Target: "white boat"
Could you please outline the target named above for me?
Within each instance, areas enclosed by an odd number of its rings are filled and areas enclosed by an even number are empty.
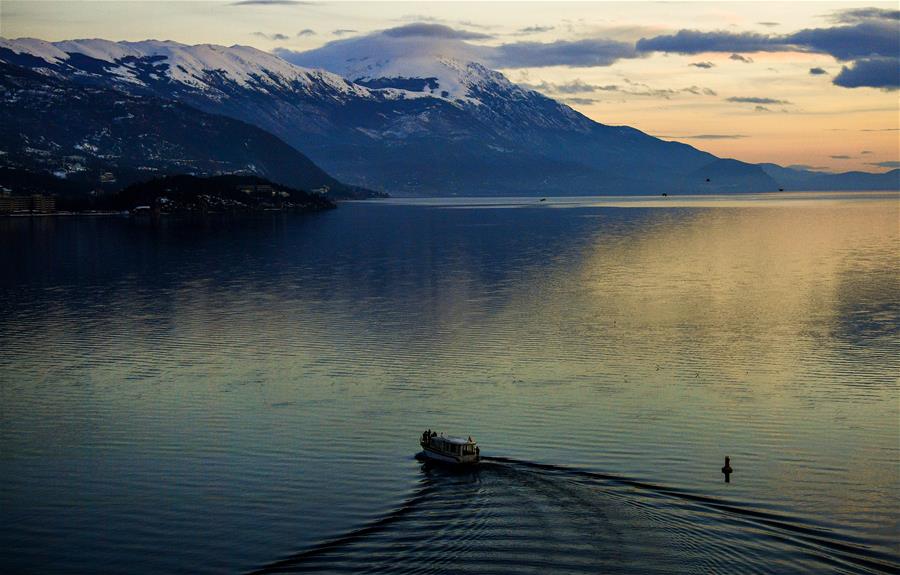
[[[480,450],[476,443],[471,436],[464,438],[448,436],[430,430],[423,432],[419,443],[423,449],[423,455],[429,459],[446,463],[459,465],[476,464],[480,459]]]

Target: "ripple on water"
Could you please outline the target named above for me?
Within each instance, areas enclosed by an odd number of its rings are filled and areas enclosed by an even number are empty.
[[[852,543],[825,528],[714,498],[618,477],[503,458],[489,458],[475,469],[457,470],[423,463],[420,482],[401,506],[363,526],[253,570],[252,574],[305,572],[330,573],[390,572],[395,573],[521,573],[525,572],[596,573],[704,573],[723,570],[744,573],[822,572],[896,572],[900,565],[860,543]]]

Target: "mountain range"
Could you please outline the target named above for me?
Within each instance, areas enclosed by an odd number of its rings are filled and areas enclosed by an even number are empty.
[[[57,192],[76,194],[94,189],[94,182],[102,182],[99,188],[116,189],[159,175],[183,173],[215,174],[222,173],[241,173],[264,174],[274,181],[299,188],[349,196],[359,191],[335,180],[297,150],[262,129],[230,118],[202,112],[179,102],[134,95],[96,85],[82,85],[0,62],[0,113],[5,120],[0,124],[1,164],[7,180],[21,180],[23,172],[54,174],[62,181],[55,186]],[[36,180],[36,191],[46,185],[45,178]]]
[[[128,178],[138,177],[142,168],[171,173],[178,163],[200,174],[245,171],[297,188],[370,189],[405,195],[611,194],[764,192],[788,189],[897,189],[899,172],[829,174],[721,159],[685,144],[661,140],[629,127],[603,125],[550,98],[510,82],[505,76],[480,64],[435,53],[400,53],[361,42],[332,43],[309,53],[276,55],[244,46],[187,45],[166,41],[122,42],[83,40],[51,43],[33,39],[0,40],[4,124],[0,129],[0,162],[28,168],[28,162],[41,158],[44,172],[58,158],[73,157],[76,165],[103,164],[113,155]]]

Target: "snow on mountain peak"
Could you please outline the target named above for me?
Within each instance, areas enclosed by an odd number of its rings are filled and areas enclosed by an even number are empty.
[[[326,84],[333,90],[365,97],[370,94],[366,88],[348,83],[340,76],[319,70],[310,70],[290,63],[272,54],[248,46],[236,45],[228,47],[208,44],[187,45],[172,41],[148,40],[136,42],[117,42],[100,39],[87,39],[51,42],[27,38],[12,40],[0,38],[0,48],[6,48],[17,54],[26,54],[45,60],[51,65],[66,64],[75,53],[113,65],[107,69],[125,82],[140,83],[138,64],[135,60],[151,57],[161,76],[166,76],[173,81],[200,89],[209,89],[209,74],[222,75],[243,87],[254,85],[270,85],[299,83],[303,85]]]
[[[0,49],[7,49],[17,54],[27,54],[44,60],[51,64],[67,59],[67,54],[49,42],[33,38],[23,38],[12,40],[0,38]]]
[[[425,92],[431,96],[451,101],[463,101],[477,105],[481,103],[473,95],[471,87],[479,84],[496,83],[512,84],[501,74],[489,70],[477,62],[483,59],[483,48],[454,37],[396,34],[389,30],[364,36],[330,42],[322,47],[305,52],[275,51],[283,58],[298,65],[326,69],[352,81],[372,85],[372,80],[409,79],[434,80],[423,84],[417,89],[407,87],[407,90]]]

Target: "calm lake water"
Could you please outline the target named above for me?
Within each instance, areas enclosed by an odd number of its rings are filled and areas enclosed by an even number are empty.
[[[324,214],[144,221],[121,217],[4,218],[0,223],[0,569],[5,573],[211,573],[238,572],[543,573],[847,573],[900,571],[900,197],[896,194],[799,194],[696,199],[624,198],[413,200],[351,203]],[[488,460],[476,470],[461,473],[427,466],[414,459],[423,428],[475,436]],[[727,454],[735,470],[728,484],[719,471]]]

